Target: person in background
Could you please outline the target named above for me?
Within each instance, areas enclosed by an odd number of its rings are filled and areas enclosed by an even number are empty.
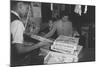
[[[53,21],[51,20],[49,20],[49,30],[52,30],[53,26]]]
[[[24,39],[23,34],[25,34],[24,30],[25,32],[25,24],[27,23],[21,20],[24,16],[25,19],[27,16],[27,15],[29,8],[29,3],[25,2],[21,2],[17,1],[19,2],[15,1],[12,1],[11,4],[11,65],[19,65],[17,64],[22,65],[25,61],[25,59],[22,63],[22,60],[20,59],[24,59],[23,58],[25,55],[25,54],[35,50],[36,49],[42,46],[47,45],[51,45],[47,42],[39,42],[35,44],[31,42],[25,42]],[[36,62],[39,60],[35,59],[35,63]],[[26,62],[27,61],[29,60],[26,60]],[[33,58],[32,60],[34,60]]]
[[[58,36],[60,35],[71,36],[71,37],[74,36],[79,36],[78,32],[73,29],[72,22],[70,21],[68,16],[63,16],[62,19],[58,20],[52,24],[53,26],[52,25],[52,30],[49,30],[51,31],[47,33],[44,37],[49,38],[47,37],[51,37],[56,31]]]

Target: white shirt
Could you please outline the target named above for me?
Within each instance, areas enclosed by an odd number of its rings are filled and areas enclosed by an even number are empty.
[[[23,34],[25,30],[25,28],[22,22],[23,21],[17,20],[16,20],[12,22],[11,25],[11,32],[13,39],[12,43],[23,43]],[[17,13],[13,12],[16,16],[20,16],[19,15]],[[16,15],[16,14],[17,14],[17,15]]]

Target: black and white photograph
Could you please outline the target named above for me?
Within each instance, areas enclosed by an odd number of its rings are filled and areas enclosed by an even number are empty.
[[[46,2],[30,1],[12,0],[10,0],[10,42],[10,65],[11,67],[22,66],[28,66],[43,65],[60,64],[77,63],[82,62],[80,63],[87,62],[95,62],[95,7],[97,6],[93,5],[76,4],[62,3]]]

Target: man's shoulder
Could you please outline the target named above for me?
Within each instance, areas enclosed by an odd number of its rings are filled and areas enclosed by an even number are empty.
[[[20,26],[24,27],[23,22],[20,20],[14,20],[11,24],[11,26]]]
[[[14,24],[22,24],[22,21],[17,19],[18,20],[15,20],[11,23]]]

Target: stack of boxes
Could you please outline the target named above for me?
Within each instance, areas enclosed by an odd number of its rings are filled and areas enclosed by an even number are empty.
[[[80,38],[71,37],[60,35],[54,42],[52,46],[51,47],[52,52],[51,50],[45,58],[44,61],[45,64],[49,64],[60,63],[65,63],[74,62],[78,62],[78,58],[79,60],[78,56],[81,50],[82,50],[82,46],[78,45],[79,39]]]

